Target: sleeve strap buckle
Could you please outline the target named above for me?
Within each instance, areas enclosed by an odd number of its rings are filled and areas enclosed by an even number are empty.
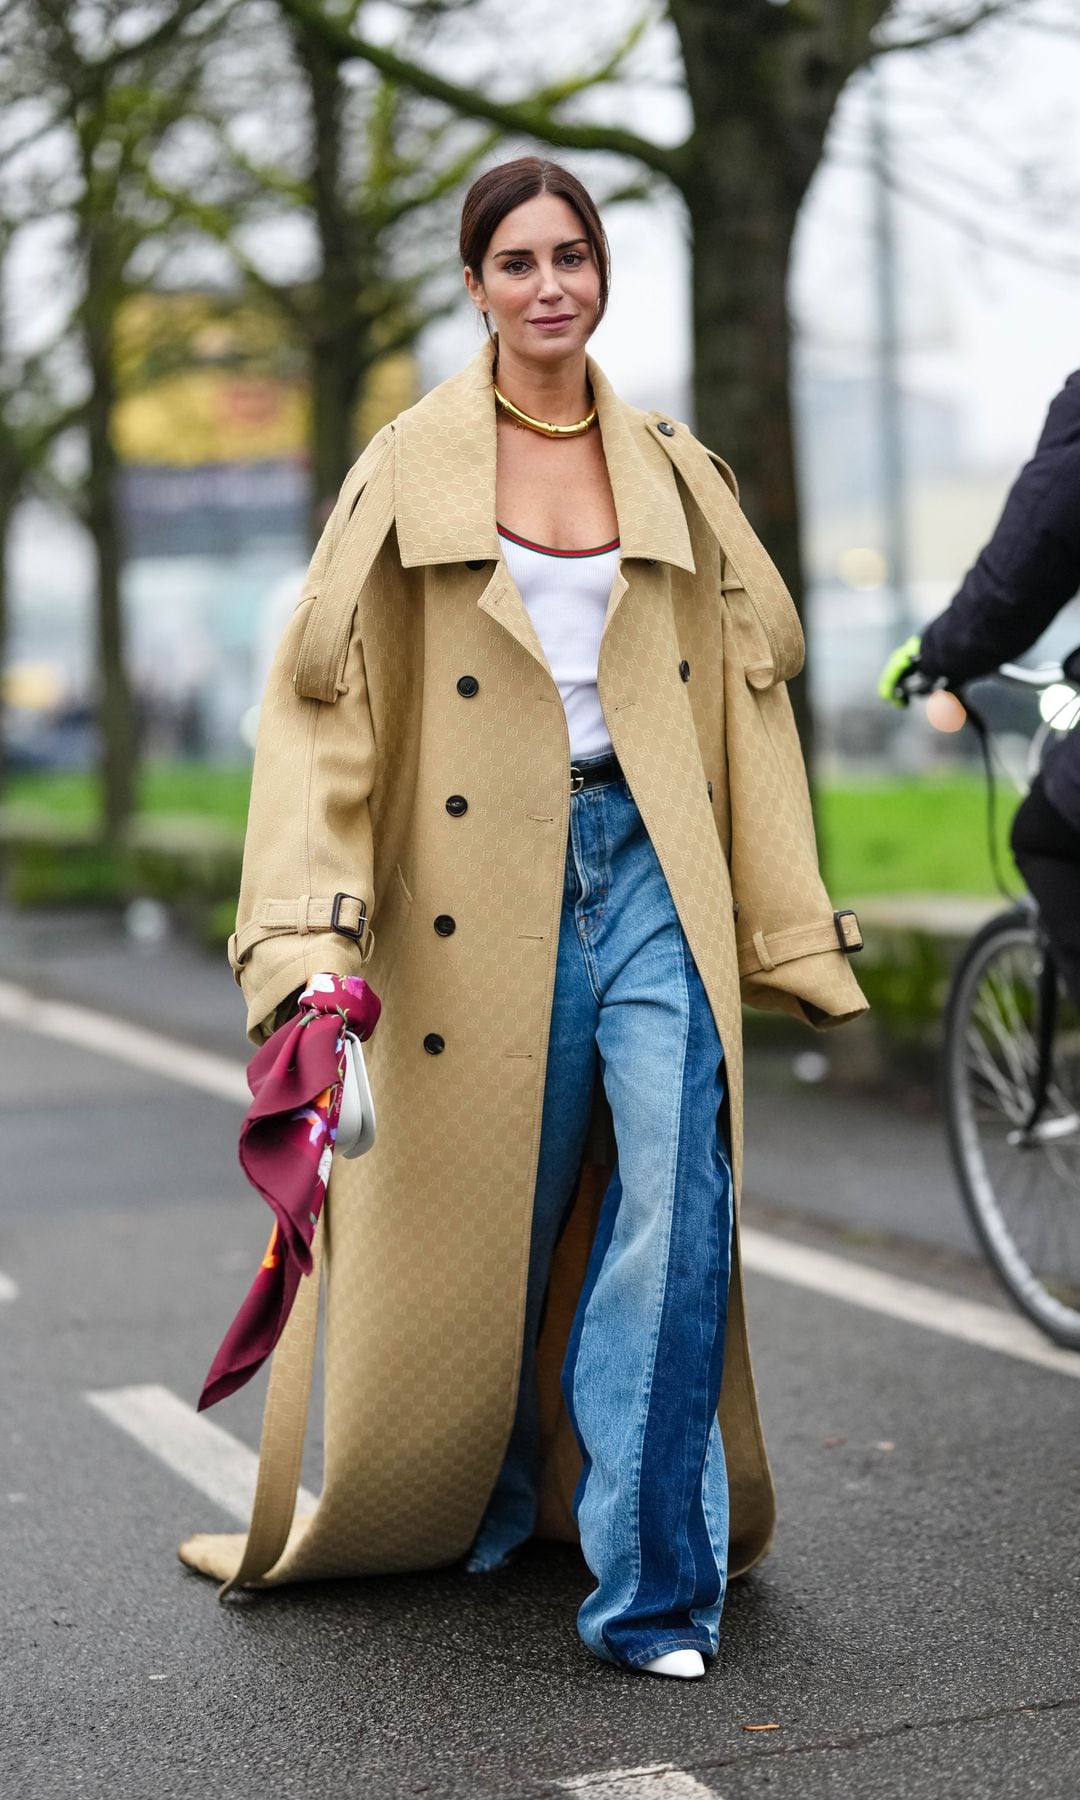
[[[864,942],[856,913],[851,909],[834,910],[833,921],[840,950],[844,955],[852,955],[864,949]],[[853,922],[854,936],[849,936],[844,922],[849,919]]]
[[[343,892],[339,892],[334,895],[331,912],[330,929],[359,943],[363,938],[367,917],[367,904],[362,898]],[[342,903],[353,903],[358,909],[358,919],[355,927],[343,922],[341,913]]]

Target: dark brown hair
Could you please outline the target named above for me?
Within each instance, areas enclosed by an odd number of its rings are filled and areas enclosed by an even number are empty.
[[[599,303],[593,330],[603,317],[607,306],[610,282],[610,246],[595,203],[581,181],[563,166],[536,156],[525,156],[496,166],[476,179],[469,189],[462,207],[459,246],[462,262],[478,281],[481,277],[481,264],[501,219],[520,204],[545,192],[563,198],[576,212],[598,268],[600,279]],[[483,315],[488,335],[493,336],[487,313]]]

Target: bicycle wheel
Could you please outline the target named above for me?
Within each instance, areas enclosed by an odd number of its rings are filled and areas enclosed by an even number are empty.
[[[967,1210],[992,1267],[1019,1308],[1059,1345],[1080,1350],[1080,1017],[1058,981],[1058,1001],[1047,1099],[1037,1124],[1028,1132],[1037,1062],[1038,991],[1045,950],[1035,909],[1023,907],[993,919],[972,939],[953,978],[945,1018],[944,1075],[946,1118],[951,1152]]]

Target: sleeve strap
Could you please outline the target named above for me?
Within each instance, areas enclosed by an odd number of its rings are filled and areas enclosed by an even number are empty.
[[[257,917],[229,938],[229,960],[235,972],[239,972],[253,947],[266,938],[281,935],[303,936],[314,932],[331,931],[351,939],[361,945],[361,962],[367,960],[373,946],[374,934],[367,922],[369,909],[366,901],[358,896],[340,892],[326,899],[303,895],[296,900],[269,900],[262,903]]]
[[[293,683],[296,694],[332,705],[343,691],[343,673],[349,648],[357,602],[394,519],[394,451],[391,437],[382,447],[382,454],[353,504],[353,509],[311,605],[300,647]]]
[[[857,916],[851,909],[836,911],[829,921],[789,928],[771,933],[758,932],[738,945],[738,962],[740,978],[768,971],[779,965],[801,957],[838,950],[847,955],[854,954],[863,948],[863,939]]]

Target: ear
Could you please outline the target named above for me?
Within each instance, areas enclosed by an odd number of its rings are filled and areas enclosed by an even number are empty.
[[[488,308],[483,283],[477,280],[470,269],[466,267],[463,272],[464,283],[470,297],[481,313],[487,312]]]

